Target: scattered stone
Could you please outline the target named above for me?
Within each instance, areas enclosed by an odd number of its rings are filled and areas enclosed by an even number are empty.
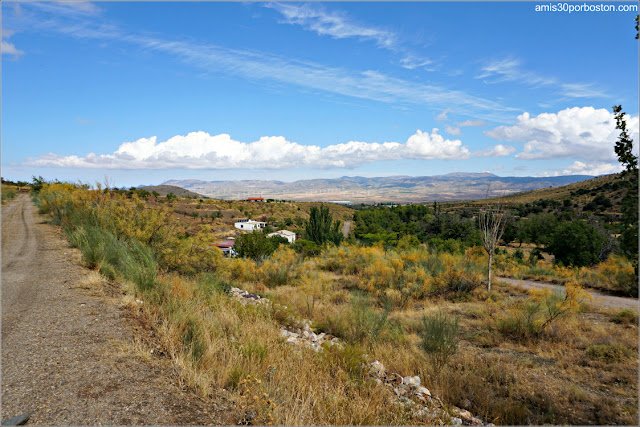
[[[485,425],[480,419],[473,416],[469,411],[454,406],[450,411],[445,411],[445,406],[439,398],[432,396],[430,390],[421,385],[421,380],[419,376],[403,376],[397,373],[388,373],[380,361],[376,360],[367,364],[369,373],[376,383],[390,389],[396,397],[400,405],[409,409],[414,417],[418,418],[427,425],[441,425],[446,421],[451,425],[458,425],[481,426]],[[286,342],[292,345],[307,347],[317,352],[323,349],[323,345],[345,347],[340,339],[330,334],[321,333],[317,335],[311,328],[311,321],[306,319],[298,321],[298,327],[282,328],[280,332]],[[249,304],[271,304],[270,300],[253,293],[249,293],[233,286],[230,291],[230,295],[244,305]],[[365,359],[369,357],[365,354]]]

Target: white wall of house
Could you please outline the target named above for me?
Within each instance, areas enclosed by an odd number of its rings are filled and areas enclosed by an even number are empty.
[[[268,234],[268,237],[272,237],[277,235],[286,238],[289,242],[290,243],[294,243],[296,239],[296,234],[293,232],[286,230],[279,230],[279,231],[272,233]]]
[[[245,231],[251,231],[260,230],[264,228],[266,224],[265,222],[259,222],[251,220],[237,220],[239,221],[235,223],[235,228]]]

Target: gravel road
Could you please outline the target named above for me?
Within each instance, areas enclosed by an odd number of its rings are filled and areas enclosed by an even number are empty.
[[[591,290],[586,291],[593,296],[592,304],[607,308],[618,309],[632,309],[639,310],[639,303],[638,299],[607,295]],[[496,280],[505,282],[514,285],[530,289],[540,289],[563,290],[564,286],[527,280],[520,280],[501,277],[497,277]]]
[[[233,423],[223,405],[182,390],[169,360],[161,356],[144,358],[132,350],[133,332],[124,310],[113,299],[77,286],[90,272],[78,263],[78,254],[68,247],[58,228],[43,223],[28,196],[23,194],[2,208],[2,347],[2,420],[26,413],[32,415],[29,424],[48,425],[204,425]]]

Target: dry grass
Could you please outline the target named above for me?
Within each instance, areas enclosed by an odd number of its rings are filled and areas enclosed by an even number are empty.
[[[575,305],[566,314],[534,334],[512,335],[500,326],[510,319],[524,314],[528,303],[545,300],[500,283],[489,293],[480,286],[485,260],[482,249],[470,248],[464,256],[430,253],[424,246],[399,252],[349,245],[331,249],[314,258],[303,260],[289,249],[281,249],[261,265],[249,260],[203,256],[196,248],[209,241],[206,233],[179,239],[174,235],[180,228],[152,210],[148,212],[134,202],[116,205],[95,195],[86,196],[68,188],[53,187],[47,200],[49,210],[64,222],[66,214],[58,209],[68,197],[79,206],[97,206],[98,213],[118,216],[108,223],[122,239],[148,239],[158,257],[158,273],[151,281],[139,282],[136,274],[123,283],[128,293],[123,302],[141,330],[151,331],[157,342],[139,344],[170,356],[185,387],[207,396],[224,392],[237,403],[237,422],[285,424],[417,424],[385,389],[376,385],[363,370],[363,362],[379,359],[391,371],[420,377],[423,383],[447,403],[458,405],[492,422],[504,424],[629,424],[638,420],[638,336],[637,313],[618,314]],[[437,312],[459,317],[461,345],[447,367],[437,374],[419,346],[422,317]],[[314,327],[341,337],[347,344],[344,349],[332,347],[319,352],[286,344],[278,329],[301,318],[312,319]],[[280,310],[241,304],[223,293],[228,284],[257,292],[288,308]],[[159,241],[148,224],[160,224],[163,238]],[[98,285],[102,281],[93,274],[86,286]],[[132,228],[133,218],[143,226]]]

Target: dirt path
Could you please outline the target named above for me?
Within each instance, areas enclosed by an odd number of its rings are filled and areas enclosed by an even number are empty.
[[[345,238],[348,237],[349,233],[351,232],[352,220],[347,220],[343,225],[342,229],[342,233]]]
[[[29,424],[52,425],[184,425],[228,424],[224,409],[179,388],[177,376],[173,372],[170,361],[164,357],[140,356],[145,350],[132,350],[133,335],[116,300],[77,287],[89,272],[78,264],[76,250],[70,249],[57,228],[43,224],[28,196],[23,194],[2,209],[2,420],[26,413],[32,415]]]
[[[638,299],[606,295],[593,290],[587,292],[593,296],[592,304],[607,308],[622,309],[632,309],[639,310],[639,303]],[[563,290],[564,286],[527,280],[519,280],[501,277],[497,277],[496,280],[502,281],[514,285],[530,289],[540,289]]]

